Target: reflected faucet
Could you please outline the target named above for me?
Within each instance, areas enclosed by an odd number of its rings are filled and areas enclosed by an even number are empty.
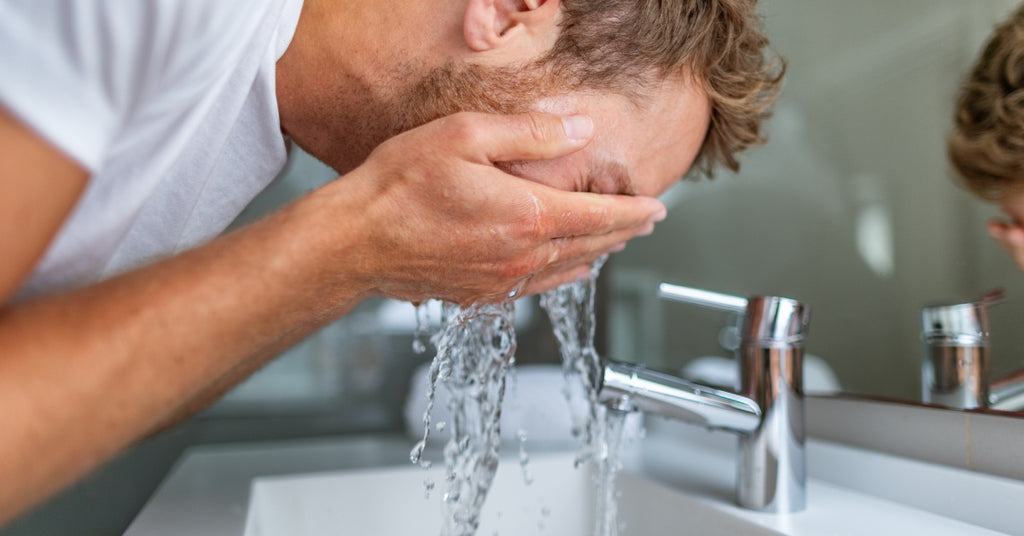
[[[748,299],[663,283],[659,287],[659,297],[742,314],[741,342],[737,352],[740,382],[735,392],[705,386],[631,364],[606,362],[600,392],[600,400],[611,408],[626,411],[641,411],[739,434],[736,500],[740,506],[759,511],[783,513],[804,510],[806,502],[804,400],[802,380],[803,343],[809,323],[809,309],[802,303],[782,297],[758,296]]]
[[[995,289],[970,302],[926,306],[921,309],[922,338],[926,346],[922,369],[922,401],[962,409],[986,408],[1016,410],[1022,408],[1021,399],[1024,395],[1024,368],[995,381],[990,380],[988,307],[1001,301],[1005,295],[1003,290]]]

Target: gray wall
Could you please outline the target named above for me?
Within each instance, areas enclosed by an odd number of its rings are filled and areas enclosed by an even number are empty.
[[[652,236],[635,242],[612,262],[613,284],[619,302],[613,301],[612,348],[623,358],[676,369],[698,355],[725,355],[716,338],[723,316],[677,304],[645,304],[647,317],[613,312],[635,309],[657,279],[739,295],[779,294],[810,303],[813,309],[807,352],[824,357],[850,391],[905,398],[918,397],[920,356],[919,308],[930,302],[971,298],[992,287],[1004,286],[1010,299],[993,310],[993,349],[996,373],[1022,365],[1024,332],[1014,326],[1024,312],[1024,278],[986,235],[983,222],[997,210],[975,200],[953,184],[944,151],[956,89],[992,25],[1017,3],[1009,1],[968,2],[961,0],[864,0],[853,2],[807,0],[765,0],[760,3],[773,44],[789,61],[788,78],[773,119],[768,123],[769,143],[746,154],[738,177],[724,172],[712,181],[681,183],[665,197],[674,206]]]

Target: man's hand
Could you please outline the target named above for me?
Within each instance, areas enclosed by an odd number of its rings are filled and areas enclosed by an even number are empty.
[[[1020,270],[1024,271],[1024,227],[1017,223],[1009,223],[999,220],[991,220],[987,226],[989,234],[1000,244],[1013,260]]]
[[[186,416],[294,342],[350,310],[366,296],[375,293],[411,300],[436,297],[461,302],[504,299],[510,290],[537,291],[578,276],[593,258],[650,229],[665,211],[654,199],[563,192],[503,173],[492,164],[497,161],[552,158],[581,148],[590,137],[588,120],[577,135],[559,117],[539,115],[508,117],[461,114],[409,131],[380,146],[362,167],[254,224],[197,248],[84,288],[17,303],[1,303],[35,263],[86,183],[85,172],[28,130],[0,115],[0,185],[0,202],[11,214],[0,215],[0,252],[8,263],[0,271],[0,405],[5,413],[5,438],[0,444],[0,524],[75,479],[142,436]]]
[[[657,199],[567,192],[507,174],[493,165],[497,162],[549,159],[572,153],[588,143],[594,129],[589,118],[533,114],[513,116],[461,113],[435,121],[397,136],[377,148],[363,165],[318,192],[353,207],[351,212],[336,214],[336,225],[347,226],[357,218],[364,240],[337,260],[354,264],[373,293],[411,301],[438,298],[461,303],[504,300],[513,289],[532,294],[587,275],[589,263],[604,253],[621,248],[630,237],[651,232],[654,223],[665,217],[665,208]]]

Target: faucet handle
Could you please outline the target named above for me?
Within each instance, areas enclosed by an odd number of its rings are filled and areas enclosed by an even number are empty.
[[[693,304],[705,307],[742,314],[746,312],[749,301],[745,298],[703,290],[666,283],[661,283],[659,287],[658,296],[669,300]]]
[[[806,335],[809,321],[809,308],[804,304],[788,298],[772,296],[756,296],[748,299],[725,294],[664,283],[660,283],[658,295],[662,298],[740,314],[744,316],[744,324],[741,335],[742,340],[774,344],[800,343]]]
[[[1005,290],[996,288],[968,302],[948,303],[926,305],[921,309],[922,337],[927,343],[938,343],[950,345],[971,345],[986,344],[989,336],[989,327],[987,310],[989,306],[997,304],[1005,298]]]

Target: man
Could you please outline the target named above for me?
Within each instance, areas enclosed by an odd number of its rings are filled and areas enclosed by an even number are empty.
[[[719,162],[736,168],[735,152],[760,141],[759,128],[781,76],[766,60],[752,0],[615,1],[551,0],[419,2],[415,1],[266,0],[234,4],[180,0],[110,3],[99,0],[9,1],[0,25],[5,75],[0,83],[0,253],[0,303],[0,402],[5,414],[5,440],[0,443],[0,523],[80,476],[133,441],[188,416],[294,342],[373,295],[416,301],[433,297],[465,303],[505,299],[513,289],[534,293],[583,276],[591,260],[652,229],[665,210],[654,198],[698,161],[706,169]],[[213,239],[276,173],[286,158],[282,134],[337,170],[341,176],[256,225]]]
[[[1024,60],[1024,7],[1020,7],[992,33],[959,95],[955,116],[955,129],[948,142],[948,151],[952,164],[970,190],[983,199],[996,202],[1010,221],[991,220],[988,225],[988,232],[1004,249],[1020,269],[1024,271]]]

